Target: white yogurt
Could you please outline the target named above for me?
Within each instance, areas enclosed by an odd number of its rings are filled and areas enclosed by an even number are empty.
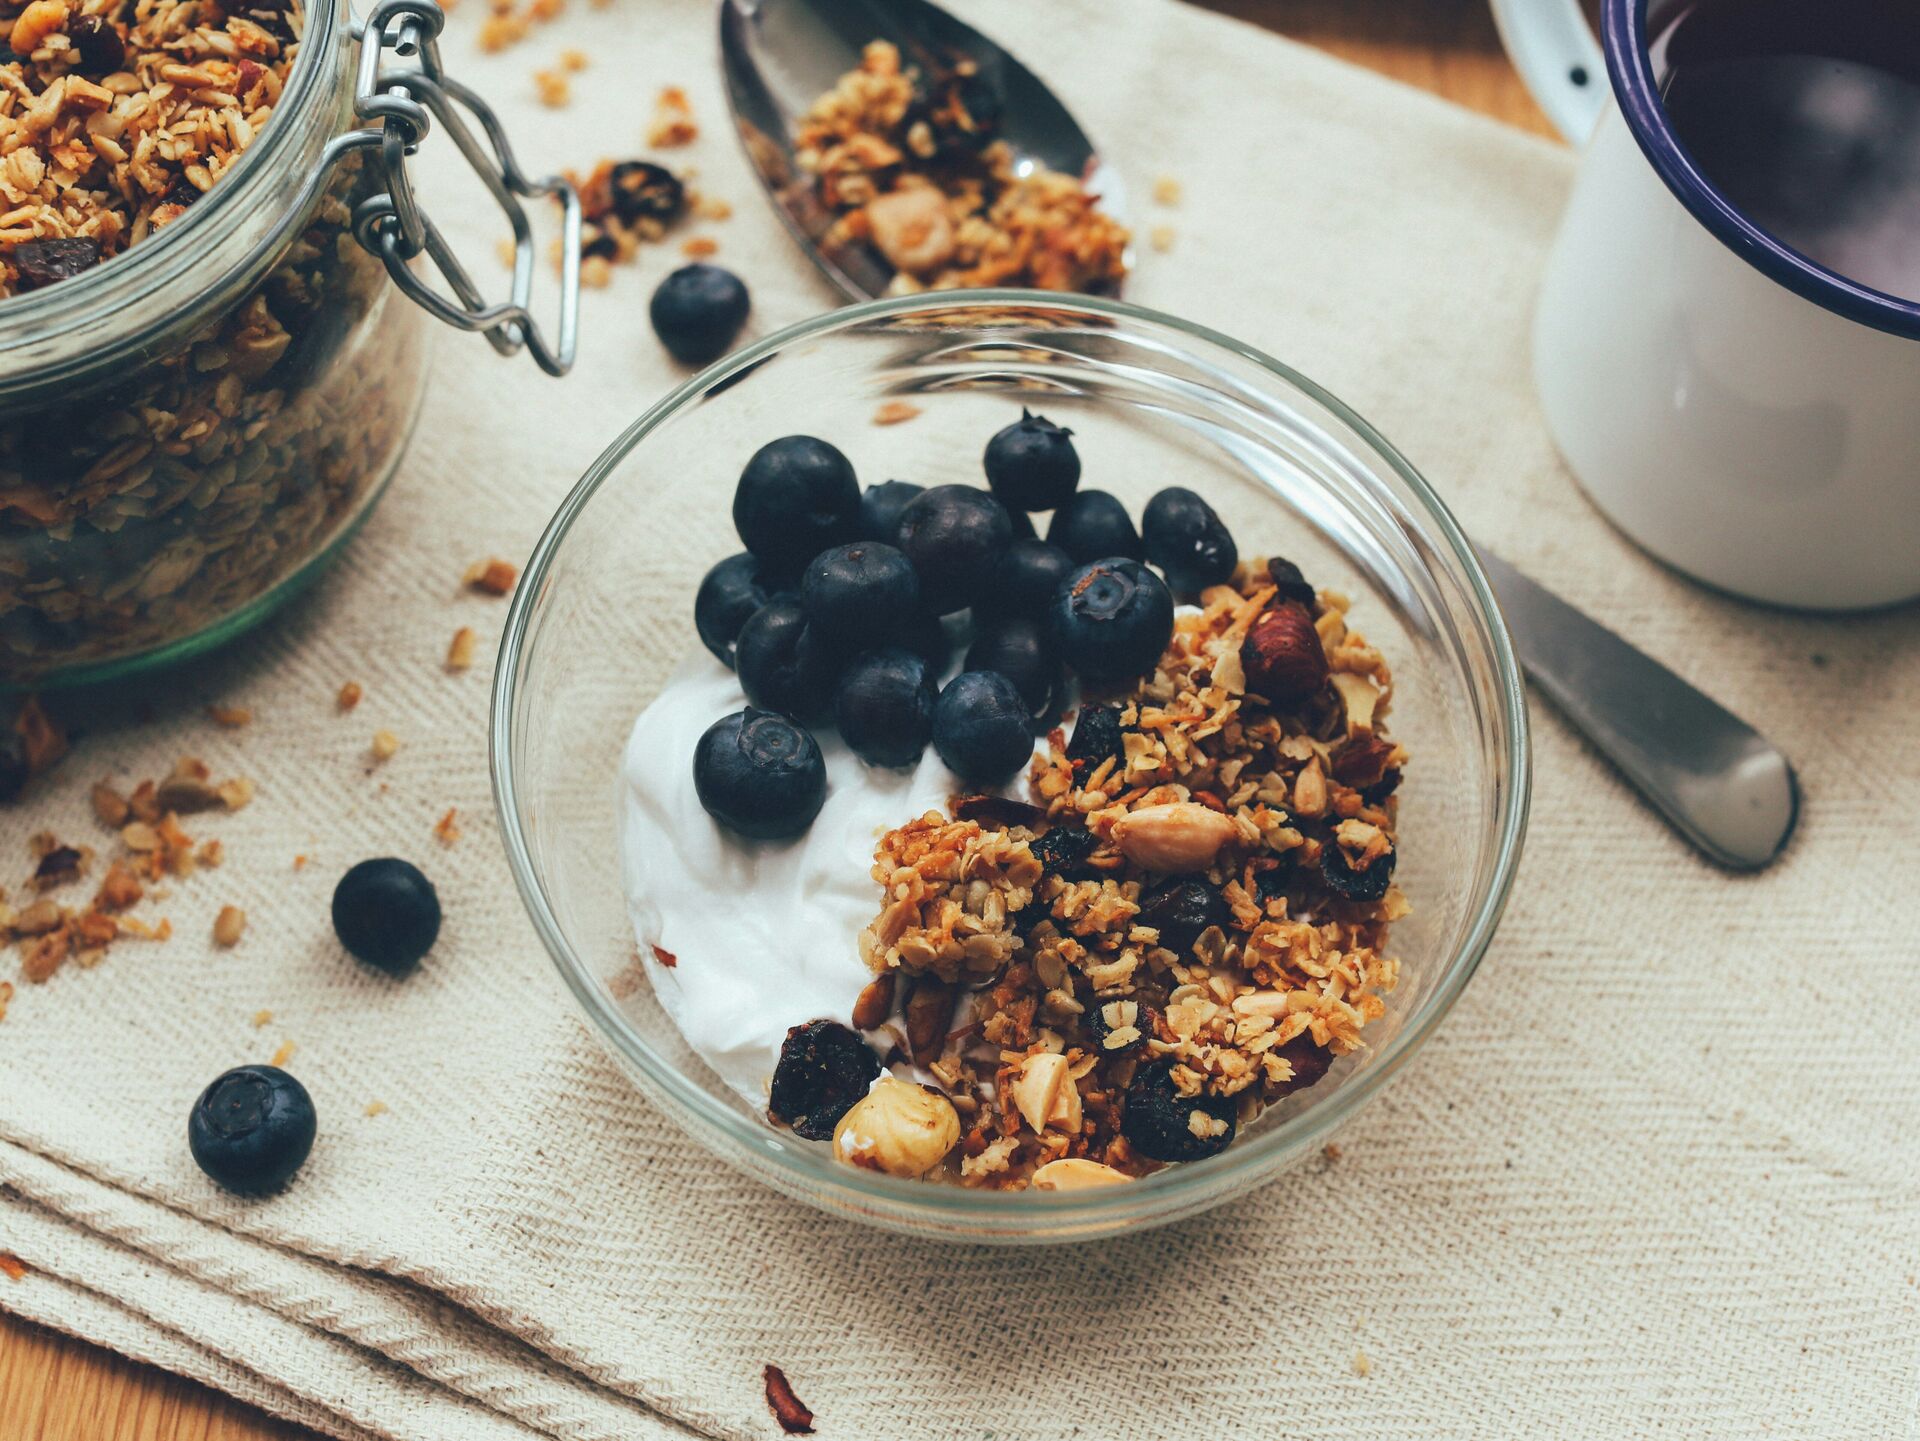
[[[724,830],[701,807],[693,782],[692,759],[699,736],[715,721],[747,704],[736,676],[702,648],[689,657],[635,723],[623,760],[621,851],[627,901],[641,955],[658,999],[691,1046],[725,1083],[756,1109],[764,1108],[770,1079],[788,1028],[823,1016],[846,1022],[861,988],[873,977],[859,957],[856,938],[879,910],[880,890],[870,875],[879,835],[931,810],[943,810],[959,783],[930,747],[913,771],[868,768],[829,730],[817,732],[829,782],[825,804],[807,833],[788,842],[754,841]],[[659,964],[651,948],[657,945],[677,959],[671,968]]]

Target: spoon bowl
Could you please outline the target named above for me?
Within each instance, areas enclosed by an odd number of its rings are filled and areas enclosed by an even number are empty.
[[[1051,89],[1006,50],[928,0],[720,0],[721,65],[732,116],[750,165],[803,251],[850,301],[868,300],[894,293],[895,271],[878,251],[865,243],[833,245],[828,234],[837,216],[818,197],[813,178],[796,162],[793,137],[798,122],[817,98],[860,63],[863,48],[874,39],[897,45],[904,62],[931,76],[948,72],[964,57],[1002,102],[998,137],[1009,147],[1017,174],[1043,168],[1079,177],[1107,214],[1126,224],[1120,180]]]

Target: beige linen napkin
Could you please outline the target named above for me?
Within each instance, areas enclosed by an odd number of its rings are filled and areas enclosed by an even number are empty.
[[[1596,518],[1553,457],[1526,380],[1529,295],[1572,169],[1564,153],[1242,26],[1155,0],[977,0],[963,9],[1054,81],[1144,199],[1158,174],[1184,182],[1180,209],[1138,219],[1178,230],[1171,253],[1144,251],[1133,297],[1220,327],[1305,369],[1378,423],[1434,481],[1473,531],[1767,728],[1799,762],[1809,799],[1801,836],[1777,869],[1734,880],[1697,861],[1549,712],[1536,712],[1537,791],[1527,860],[1500,938],[1458,1008],[1400,1083],[1343,1135],[1340,1152],[1216,1213],[1144,1237],[1028,1254],[932,1247],[825,1220],[723,1169],[638,1099],[575,1018],[514,897],[492,822],[484,736],[488,666],[450,677],[439,662],[457,625],[497,635],[505,604],[459,593],[469,561],[526,554],[550,510],[608,437],[677,377],[644,327],[646,294],[676,257],[664,246],[587,299],[579,370],[557,383],[449,333],[416,444],[391,495],[333,574],[297,609],[223,655],[99,704],[64,769],[0,819],[0,856],[23,875],[31,831],[90,838],[89,782],[161,773],[182,752],[259,783],[249,809],[204,822],[230,856],[145,911],[171,916],[175,938],[21,990],[0,1028],[0,1244],[32,1269],[0,1284],[0,1306],[183,1372],[335,1437],[431,1440],[773,1435],[761,1367],[780,1364],[829,1437],[1308,1435],[1890,1436],[1912,1423],[1919,1355],[1920,1156],[1911,1116],[1920,1081],[1911,865],[1920,782],[1910,735],[1920,692],[1920,624],[1912,610],[1835,622],[1781,615],[1703,594],[1645,560]],[[762,332],[832,303],[763,207],[724,127],[703,0],[579,7],[503,56],[476,54],[477,12],[454,15],[448,58],[502,109],[534,170],[639,152],[655,87],[688,86],[707,133],[688,157],[736,216],[708,228],[752,287]],[[194,1170],[181,1134],[193,1095],[226,1065],[266,1059],[285,1041],[322,1114],[320,1144],[292,1189],[266,1202],[223,1197]],[[438,883],[447,926],[423,971],[398,985],[346,962],[327,928],[327,896],[348,863],[386,852],[414,856]],[[495,238],[478,188],[436,178],[428,196],[455,237],[484,259]],[[593,56],[568,110],[539,109],[529,74],[571,46]],[[250,915],[237,948],[210,944],[213,913],[231,902]],[[247,730],[216,731],[201,712],[209,700],[254,708]],[[374,729],[392,728],[403,748],[377,770],[365,756]],[[466,834],[448,850],[431,833],[450,805]],[[344,717],[332,697],[350,679],[367,698]],[[721,493],[705,547],[729,549]]]

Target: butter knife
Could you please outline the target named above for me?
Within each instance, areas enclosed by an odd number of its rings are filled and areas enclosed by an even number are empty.
[[[1763,869],[1784,850],[1798,817],[1799,795],[1795,772],[1785,756],[1756,730],[1664,666],[1483,548],[1479,553],[1526,673],[1563,716],[1609,759],[1678,832],[1716,863],[1739,872]]]

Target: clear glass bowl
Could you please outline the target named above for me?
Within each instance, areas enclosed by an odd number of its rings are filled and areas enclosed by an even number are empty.
[[[1499,921],[1521,847],[1530,788],[1526,709],[1511,645],[1468,541],[1425,481],[1365,422],[1307,379],[1240,343],[1188,323],[1118,302],[983,290],[908,297],[855,306],[797,325],[726,358],[649,409],[598,459],[561,507],[533,554],[509,616],[493,700],[491,748],[496,795],[512,869],[536,928],[581,1009],[640,1091],[722,1159],[819,1209],[905,1232],[994,1243],[1078,1240],[1166,1222],[1238,1196],[1318,1149],[1401,1070],[1469,981]],[[1025,404],[1074,429],[1088,485],[1116,492],[1135,515],[1154,490],[1176,482],[1207,494],[1248,555],[1286,554],[1316,582],[1353,596],[1352,622],[1389,658],[1396,680],[1392,731],[1412,752],[1401,801],[1399,882],[1414,909],[1393,934],[1405,975],[1362,1053],[1343,1059],[1323,1082],[1270,1110],[1221,1155],[1120,1186],[1064,1193],[990,1192],[898,1180],[834,1163],[827,1148],[776,1130],[729,1092],[685,1044],[636,966],[617,850],[619,760],[632,724],[694,639],[691,601],[705,569],[738,546],[727,520],[737,470],[756,446],[782,433],[816,433],[846,451],[864,481],[979,482],[983,443]],[[920,408],[909,423],[877,426],[875,410],[893,400]]]

